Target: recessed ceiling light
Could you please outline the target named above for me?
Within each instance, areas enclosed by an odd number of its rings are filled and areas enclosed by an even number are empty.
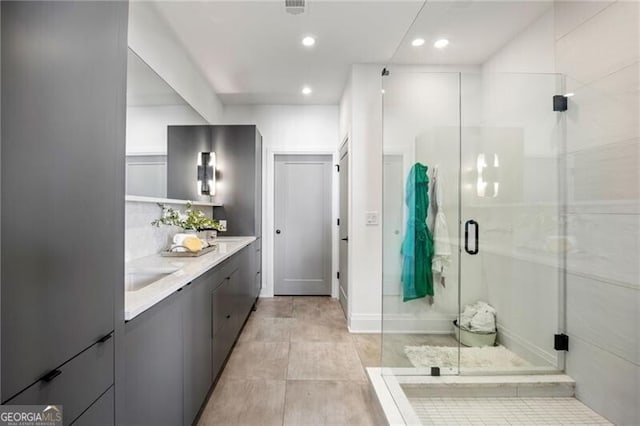
[[[305,95],[310,95],[312,93],[312,89],[310,87],[306,86],[305,85],[302,89],[302,94]]]
[[[310,36],[307,36],[302,39],[302,44],[307,47],[310,47],[314,45],[316,41],[314,37]]]
[[[425,41],[424,39],[420,38],[416,38],[411,42],[412,46],[417,47],[424,45]]]
[[[448,46],[449,44],[449,40],[447,39],[439,39],[434,43],[434,47],[440,49],[442,49]]]

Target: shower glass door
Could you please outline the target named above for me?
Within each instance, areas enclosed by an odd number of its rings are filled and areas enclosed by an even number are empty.
[[[499,371],[519,373],[560,370],[564,368],[563,361],[554,347],[554,335],[564,328],[563,306],[564,294],[563,276],[565,253],[571,249],[563,224],[564,178],[564,113],[554,111],[553,96],[564,94],[562,77],[551,74],[480,73],[462,73],[461,78],[461,153],[460,176],[462,252],[460,266],[461,332],[460,372],[465,373]],[[496,346],[478,348],[473,346],[490,343],[493,337],[489,333],[494,326],[493,315],[497,324]]]
[[[458,374],[459,344],[453,334],[453,321],[459,314],[460,283],[458,274],[460,256],[459,249],[460,194],[459,175],[461,150],[460,127],[460,95],[461,75],[456,72],[420,72],[406,71],[401,67],[393,67],[383,79],[383,228],[382,365],[387,373],[397,375],[430,375],[432,367],[438,367],[441,374]],[[425,250],[434,248],[432,243],[426,248],[426,239],[431,239],[435,215],[433,192],[427,189],[436,169],[440,188],[439,210],[450,226],[445,244],[449,254],[443,259],[444,273],[432,274],[431,258]]]
[[[554,335],[564,329],[564,258],[571,245],[562,219],[564,215],[564,113],[553,111],[553,95],[564,94],[561,76],[548,74],[510,74],[437,72],[418,72],[413,68],[394,65],[383,79],[383,231],[382,360],[383,374],[399,378],[406,376],[509,373],[520,374],[562,371],[565,365],[561,353],[554,350]]]

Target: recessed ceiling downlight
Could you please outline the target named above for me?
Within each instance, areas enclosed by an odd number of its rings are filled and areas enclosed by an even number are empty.
[[[424,45],[425,41],[423,38],[416,38],[411,42],[412,46],[417,47]]]
[[[302,40],[302,44],[306,47],[310,47],[314,45],[316,41],[314,37],[310,36],[305,36]]]
[[[440,49],[442,49],[448,46],[449,44],[449,40],[447,39],[439,39],[434,43],[434,47]]]
[[[308,86],[304,86],[302,89],[302,94],[306,96],[310,95],[312,93],[312,89]]]

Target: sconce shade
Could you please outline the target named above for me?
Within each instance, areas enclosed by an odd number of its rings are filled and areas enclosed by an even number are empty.
[[[215,153],[211,152],[199,152],[197,160],[197,172],[198,190],[201,195],[215,195]]]

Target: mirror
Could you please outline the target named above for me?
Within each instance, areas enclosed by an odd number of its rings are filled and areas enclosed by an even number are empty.
[[[193,108],[146,63],[130,48],[128,54],[127,87],[126,164],[126,195],[167,198],[167,125],[187,125],[210,124]]]

